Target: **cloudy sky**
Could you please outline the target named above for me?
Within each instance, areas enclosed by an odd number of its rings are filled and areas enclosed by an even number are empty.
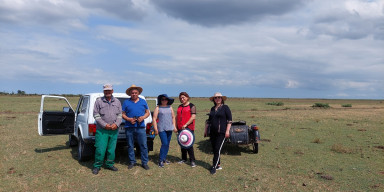
[[[27,93],[76,94],[101,91],[102,84],[109,82],[114,85],[115,92],[124,92],[132,83],[144,88],[143,95],[154,96],[164,93],[176,97],[180,91],[187,91],[192,97],[207,97],[218,91],[230,97],[309,98],[384,99],[384,0],[206,0],[5,0],[0,0],[0,91],[11,92],[22,90]]]

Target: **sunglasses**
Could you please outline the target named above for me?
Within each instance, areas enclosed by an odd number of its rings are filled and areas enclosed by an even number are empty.
[[[221,99],[223,97],[214,97],[214,99]]]
[[[163,98],[162,97],[161,101],[164,101],[169,99]]]

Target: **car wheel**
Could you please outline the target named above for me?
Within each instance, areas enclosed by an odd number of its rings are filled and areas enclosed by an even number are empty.
[[[253,146],[253,152],[257,154],[258,152],[258,143],[254,143],[252,144]]]
[[[72,147],[78,145],[78,143],[77,139],[74,135],[70,134],[69,137],[69,146]]]
[[[89,159],[92,155],[93,154],[93,150],[92,145],[85,143],[83,139],[82,138],[81,134],[79,135],[78,148],[78,161],[82,162],[83,161],[89,160]]]

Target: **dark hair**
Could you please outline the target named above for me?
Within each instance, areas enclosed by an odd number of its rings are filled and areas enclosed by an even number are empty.
[[[179,95],[179,98],[183,95],[189,99],[190,98],[188,94],[189,93],[183,92],[182,91]]]

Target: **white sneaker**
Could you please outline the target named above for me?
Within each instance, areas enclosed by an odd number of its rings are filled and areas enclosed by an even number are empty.
[[[183,164],[187,161],[184,160],[182,160],[177,163],[179,164]]]
[[[222,170],[223,169],[219,164],[216,168],[216,170]]]

